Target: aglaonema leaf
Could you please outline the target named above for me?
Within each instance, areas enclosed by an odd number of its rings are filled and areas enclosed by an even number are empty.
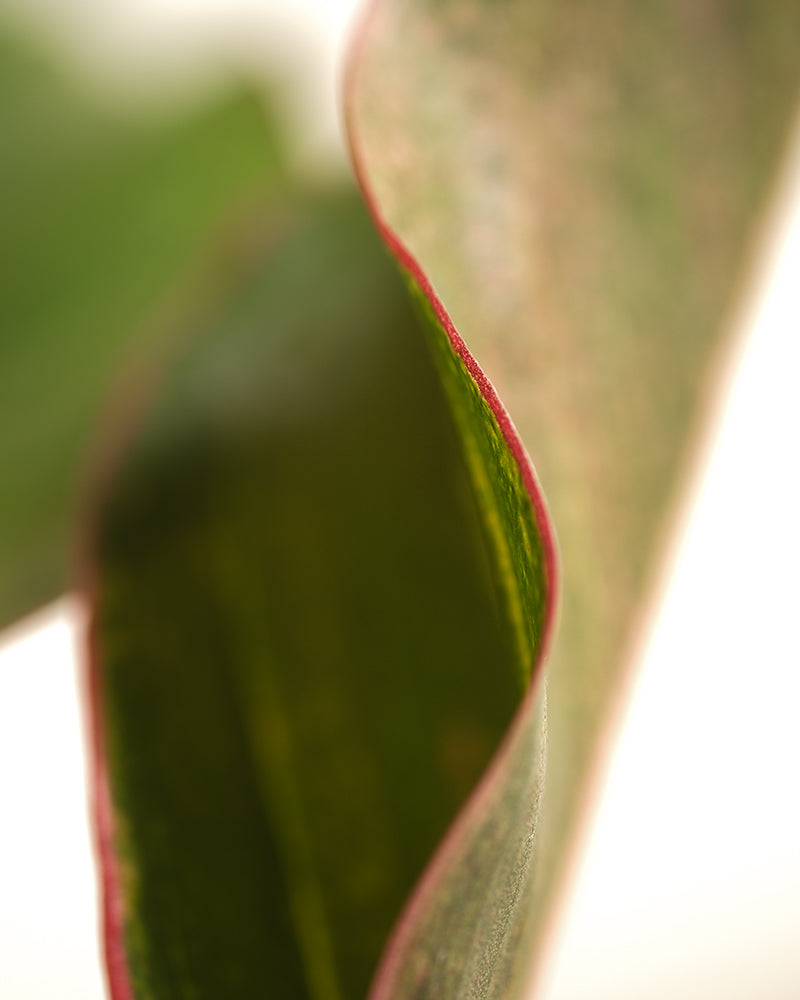
[[[375,995],[384,998],[518,997],[528,983],[600,743],[620,683],[678,479],[755,236],[759,216],[797,104],[800,75],[800,7],[792,0],[766,5],[753,0],[544,4],[522,0],[493,5],[481,0],[379,0],[364,19],[350,74],[348,115],[354,160],[373,215],[403,266],[431,302],[439,325],[489,401],[498,390],[535,461],[553,516],[563,558],[563,604],[548,677],[548,767],[532,859],[499,899],[514,898],[515,914],[498,935],[498,898],[489,898],[471,849],[492,820],[477,810],[451,846],[450,861],[435,868],[413,902],[383,965]],[[496,794],[513,786],[517,768],[508,752],[491,779]],[[506,853],[519,856],[519,829],[509,822]],[[496,825],[521,804],[499,806]],[[458,885],[458,905],[449,906],[453,883]]]
[[[515,910],[506,888],[517,883],[531,848],[544,763],[541,689],[530,677],[546,635],[553,583],[552,549],[529,466],[515,451],[503,413],[486,402],[427,307],[416,307],[356,197],[351,193],[312,200],[254,224],[264,235],[223,289],[201,295],[179,332],[174,362],[139,397],[150,401],[120,429],[112,418],[95,489],[86,545],[84,588],[89,599],[96,804],[102,856],[107,959],[114,1000],[278,996],[330,1000],[365,997],[390,931],[425,866],[502,742],[514,763],[512,785],[485,781],[469,812],[487,818],[476,841],[452,834],[439,854],[440,865],[468,851],[498,924],[492,933],[501,945]],[[459,869],[446,895],[450,914],[470,927],[474,917]],[[414,925],[436,928],[439,912],[427,911]],[[506,733],[521,705],[511,740]]]
[[[386,937],[405,903],[372,986],[374,998],[517,997],[524,989],[650,565],[652,553],[755,219],[797,92],[797,12],[790,4],[720,3],[550,7],[418,1],[378,6],[367,25],[351,82],[353,152],[373,213],[406,274],[432,354],[423,354],[414,316],[351,206],[319,206],[291,217],[277,249],[198,315],[186,346],[105,474],[88,547],[98,802],[103,849],[108,951],[114,998],[279,995],[339,998],[365,995]],[[545,781],[541,666],[553,617],[553,547],[532,468],[493,384],[498,386],[539,465],[560,530],[565,566],[563,622],[550,682],[548,771]]]
[[[0,382],[0,627],[60,594],[67,585],[71,518],[76,478],[86,444],[109,390],[109,378],[125,357],[157,333],[145,325],[156,304],[169,297],[175,281],[231,210],[241,211],[243,202],[280,183],[284,169],[276,131],[256,93],[237,87],[185,107],[161,108],[114,107],[3,33],[0,46]]]

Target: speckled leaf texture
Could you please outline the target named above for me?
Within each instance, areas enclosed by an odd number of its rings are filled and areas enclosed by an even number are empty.
[[[360,180],[379,226],[406,268],[430,282],[459,335],[499,394],[535,463],[558,536],[563,578],[560,619],[548,669],[547,777],[539,814],[534,857],[506,951],[488,942],[483,965],[475,960],[475,947],[484,948],[482,917],[475,922],[474,937],[440,926],[436,945],[412,934],[399,939],[385,963],[376,997],[432,998],[520,997],[529,983],[575,825],[654,575],[654,566],[712,373],[757,241],[759,223],[797,106],[800,71],[800,6],[793,0],[671,0],[555,3],[538,0],[377,0],[364,18],[350,68],[348,107],[352,151]],[[469,874],[464,871],[462,909],[470,906]]]

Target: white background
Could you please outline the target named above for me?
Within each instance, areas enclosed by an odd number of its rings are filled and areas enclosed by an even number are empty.
[[[719,422],[686,506],[682,540],[610,761],[587,844],[559,925],[541,1000],[690,1000],[704,998],[792,1000],[800,996],[800,725],[800,660],[795,625],[800,557],[798,452],[800,349],[800,147],[798,142],[767,232],[765,262],[751,289],[728,385],[720,397]],[[96,933],[95,888],[86,815],[84,769],[74,640],[81,614],[77,605],[66,600],[12,631],[0,652],[0,997],[4,1000],[98,1000],[103,994]],[[19,18],[33,21],[44,12],[55,45],[63,42],[87,71],[112,63],[129,82],[140,78],[144,58],[151,88],[173,72],[178,81],[207,72],[208,53],[273,64],[311,125],[298,156],[338,155],[334,93],[335,68],[353,2],[250,2],[179,0],[105,4],[98,0],[16,0]]]

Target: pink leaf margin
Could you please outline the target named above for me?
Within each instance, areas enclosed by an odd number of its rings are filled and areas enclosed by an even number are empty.
[[[111,1000],[135,1000],[124,940],[125,930],[125,908],[119,860],[115,851],[114,813],[107,761],[106,736],[101,710],[102,698],[102,678],[94,614],[91,610],[87,636],[88,656],[87,682],[89,711],[89,736],[92,754],[90,777],[94,842],[100,869],[100,898],[102,941],[107,983]],[[95,606],[93,585],[89,590],[89,605],[92,610]]]
[[[551,517],[531,459],[511,418],[492,383],[469,350],[420,263],[383,214],[369,179],[369,173],[358,127],[355,99],[362,53],[368,44],[370,27],[382,0],[369,0],[354,24],[350,46],[345,62],[343,118],[347,147],[358,187],[380,236],[400,267],[427,299],[453,350],[476,385],[494,418],[506,445],[518,468],[532,507],[543,550],[545,581],[545,615],[529,686],[494,758],[432,857],[404,908],[389,938],[369,992],[369,1000],[392,1000],[394,975],[412,938],[414,928],[447,870],[455,860],[458,849],[466,833],[487,808],[494,787],[500,780],[517,734],[534,714],[543,689],[545,666],[549,656],[558,617],[560,567],[556,537]]]

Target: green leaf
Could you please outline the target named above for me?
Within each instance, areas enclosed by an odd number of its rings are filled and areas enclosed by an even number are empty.
[[[548,776],[538,825],[535,862],[512,933],[519,936],[498,968],[496,941],[486,943],[483,966],[475,957],[475,937],[456,922],[441,919],[435,934],[408,935],[389,958],[376,997],[519,996],[540,943],[575,825],[632,647],[679,477],[757,231],[758,219],[796,107],[800,77],[800,6],[793,0],[713,0],[551,4],[521,0],[490,4],[482,0],[384,0],[366,18],[351,69],[349,115],[354,159],[374,215],[402,262],[421,283],[423,270],[469,349],[500,394],[536,463],[559,537],[563,566],[563,597],[559,631],[548,673]],[[478,939],[497,916],[490,903],[471,926]],[[476,893],[465,892],[458,914],[478,903],[484,884],[475,878]],[[462,970],[472,962],[481,969],[466,987]],[[423,970],[412,984],[405,972],[421,963]]]
[[[131,350],[155,339],[145,324],[155,304],[170,296],[176,280],[231,210],[241,211],[256,194],[275,186],[283,171],[274,125],[266,119],[262,98],[239,87],[209,98],[196,106],[170,109],[114,109],[4,35],[0,35],[0,274],[0,626],[61,593],[67,581],[69,515],[82,453],[109,389],[109,377]]]
[[[541,4],[456,2],[386,1],[368,23],[351,113],[357,162],[371,205],[419,303],[433,362],[423,352],[407,302],[353,208],[337,202],[288,213],[276,251],[218,298],[203,296],[185,330],[187,345],[105,473],[88,549],[87,586],[91,600],[98,808],[103,846],[107,941],[115,1000],[125,997],[363,997],[396,914],[409,899],[374,979],[373,998],[517,997],[526,984],[636,618],[666,511],[772,168],[796,102],[800,11],[786,3]],[[441,300],[497,385],[537,462],[558,522],[565,565],[562,629],[551,667],[547,778],[544,773],[544,708],[539,673],[552,619],[553,555],[538,488],[511,419],[454,328]],[[425,862],[457,813],[431,863]]]
[[[332,1000],[365,996],[390,930],[428,860],[504,737],[521,702],[518,781],[535,793],[543,770],[539,689],[528,682],[547,616],[549,542],[540,536],[523,476],[487,403],[453,359],[437,325],[417,311],[362,208],[349,193],[320,199],[261,221],[267,247],[217,295],[203,295],[179,331],[184,348],[144,396],[151,402],[101,466],[86,550],[85,585],[90,603],[97,806],[102,850],[108,961],[114,998],[249,998],[264,995]],[[532,796],[511,789],[507,807],[492,808],[475,858],[498,867],[495,892],[502,891],[508,856],[496,853],[509,820],[530,850]],[[457,404],[455,423],[434,364]],[[452,836],[442,858],[464,847]],[[499,540],[511,552],[510,563],[499,557]]]

